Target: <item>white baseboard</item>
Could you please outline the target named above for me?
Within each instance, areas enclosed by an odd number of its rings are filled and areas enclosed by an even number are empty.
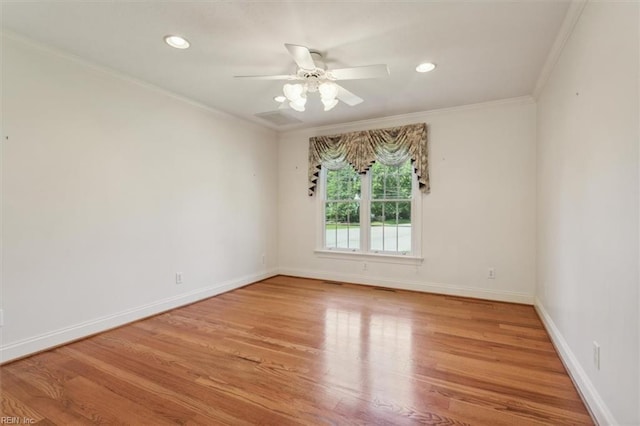
[[[333,272],[310,270],[305,270],[293,268],[280,268],[279,273],[283,275],[288,275],[302,277],[345,282],[357,284],[364,284],[377,285],[391,288],[466,297],[533,305],[534,301],[534,295],[515,292],[465,287],[440,283],[427,282],[403,280],[393,280],[377,278],[369,275],[349,274],[342,274]]]
[[[19,358],[79,339],[163,312],[208,298],[276,275],[278,271],[274,269],[262,273],[245,276],[157,301],[110,315],[49,332],[15,342],[0,346],[0,364]]]
[[[536,297],[535,302],[535,308],[543,322],[546,329],[564,365],[592,415],[600,425],[618,425],[618,423],[599,394],[580,363],[569,346],[567,342],[545,309],[540,300]]]

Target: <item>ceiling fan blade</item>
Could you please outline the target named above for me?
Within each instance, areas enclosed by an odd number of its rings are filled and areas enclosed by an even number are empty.
[[[293,75],[252,75],[250,76],[234,76],[234,78],[246,79],[263,80],[297,80],[298,78],[297,76]]]
[[[388,77],[390,73],[387,65],[383,64],[376,64],[378,65],[373,65],[338,69],[330,70],[326,73],[332,78],[337,80],[363,79]]]
[[[363,99],[352,93],[343,87],[336,84],[338,88],[338,92],[336,98],[350,106],[354,106],[358,104],[363,102]]]
[[[316,69],[316,65],[314,61],[308,48],[303,46],[296,45],[290,44],[285,44],[285,46],[296,63],[300,68],[307,70],[312,70]]]

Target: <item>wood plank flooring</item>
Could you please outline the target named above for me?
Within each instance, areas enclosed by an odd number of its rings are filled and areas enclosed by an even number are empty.
[[[260,424],[342,424],[532,425],[593,424],[532,306],[519,305],[277,276],[267,280],[0,367],[1,415],[31,419],[33,424],[111,424],[154,425],[174,424],[231,425]]]

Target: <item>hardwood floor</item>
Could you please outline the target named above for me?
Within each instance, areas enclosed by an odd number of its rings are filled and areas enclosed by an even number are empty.
[[[36,424],[78,424],[107,423],[140,425],[187,424],[274,424],[401,424],[476,425],[593,424],[533,308],[529,306],[343,284],[280,276],[0,367],[2,415],[31,419]]]

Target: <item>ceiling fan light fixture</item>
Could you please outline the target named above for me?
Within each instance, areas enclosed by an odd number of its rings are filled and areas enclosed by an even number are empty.
[[[336,84],[331,82],[324,82],[319,85],[319,90],[321,97],[324,103],[325,100],[330,101],[335,99],[338,93],[338,88]]]
[[[190,45],[189,41],[184,38],[180,36],[174,35],[168,35],[164,37],[164,41],[170,46],[179,49],[187,49]]]
[[[289,102],[289,106],[296,111],[300,112],[304,112],[305,110],[306,98],[300,98],[299,100],[295,101],[291,101]]]
[[[293,102],[299,101],[299,100],[304,98],[304,94],[305,90],[304,86],[301,84],[285,84],[283,88],[283,92],[286,98]],[[305,100],[306,103],[306,97]]]
[[[332,109],[337,105],[339,101],[338,100],[334,98],[335,99],[328,100],[322,99],[322,102],[324,106],[324,111],[328,111]]]
[[[416,68],[416,71],[420,73],[424,73],[429,72],[435,69],[436,67],[436,65],[432,63],[428,62],[427,62],[419,64]]]

